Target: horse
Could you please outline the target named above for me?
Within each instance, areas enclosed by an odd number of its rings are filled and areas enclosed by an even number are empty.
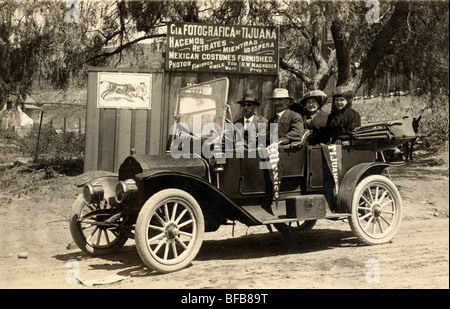
[[[106,89],[102,93],[100,97],[104,100],[109,100],[105,98],[110,95],[114,95],[115,94],[125,96],[125,100],[126,99],[130,101],[135,98],[139,98],[144,101],[147,94],[147,88],[145,83],[141,82],[138,86],[130,84],[119,84],[114,82],[108,81],[103,81],[100,83],[108,83]],[[116,98],[111,98],[114,99]]]
[[[413,148],[417,140],[417,136],[416,135],[416,137],[407,142],[403,144],[403,154],[405,158],[406,161],[414,159],[413,158]],[[422,117],[422,115],[418,116],[420,117],[414,118],[413,117],[412,125],[414,132],[417,135],[420,121]]]

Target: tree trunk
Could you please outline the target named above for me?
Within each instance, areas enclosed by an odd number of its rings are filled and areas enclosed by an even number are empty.
[[[389,46],[392,40],[401,29],[401,28],[405,26],[409,10],[409,3],[406,1],[396,1],[394,12],[389,20],[382,28],[376,37],[368,52],[366,57],[362,64],[362,72],[361,77],[357,84],[357,89],[367,80],[369,76],[373,74],[379,62],[386,54]]]
[[[331,27],[331,31],[333,38],[336,51],[336,55],[338,66],[338,77],[336,86],[347,85],[355,92],[366,82],[371,75],[373,75],[378,64],[387,53],[388,49],[392,40],[405,24],[408,15],[409,7],[408,1],[401,0],[395,3],[395,8],[390,18],[382,27],[380,31],[376,36],[367,54],[360,67],[356,68],[352,71],[351,58],[352,51],[345,36],[345,24],[339,19],[333,20]]]
[[[338,76],[336,86],[339,86],[349,81],[351,77],[350,50],[348,44],[347,38],[345,36],[344,26],[342,22],[338,20],[334,20],[331,25],[331,32],[333,39],[336,52],[337,63],[338,69]]]

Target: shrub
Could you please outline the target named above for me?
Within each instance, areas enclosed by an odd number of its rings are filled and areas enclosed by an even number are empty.
[[[21,154],[20,148],[17,142],[18,136],[16,132],[0,130],[0,164],[10,163],[15,161]]]
[[[79,135],[72,132],[60,133],[56,133],[52,127],[48,126],[43,126],[39,135],[37,129],[32,130],[29,135],[23,138],[19,141],[21,151],[25,154],[34,157],[37,150],[37,159],[38,163],[49,165],[54,164],[62,164],[67,161],[83,160],[84,144],[84,134]],[[38,134],[39,136],[39,141],[38,148],[36,151],[36,147],[38,140]]]

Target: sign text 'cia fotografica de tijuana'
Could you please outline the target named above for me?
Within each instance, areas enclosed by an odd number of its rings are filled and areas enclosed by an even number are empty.
[[[169,23],[167,30],[167,40],[166,69],[173,71],[205,71],[247,73],[254,73],[274,75],[278,74],[278,27],[219,25],[187,23]]]

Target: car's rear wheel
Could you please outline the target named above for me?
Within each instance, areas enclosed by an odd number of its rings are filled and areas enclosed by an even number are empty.
[[[315,225],[317,221],[318,220],[307,220],[305,221],[299,221],[284,223],[277,223],[273,224],[276,229],[281,233],[287,236],[292,236],[296,233],[298,232],[311,230]]]
[[[135,237],[137,250],[142,260],[148,267],[159,272],[165,273],[179,270],[189,265],[198,253],[202,244],[204,235],[204,218],[200,207],[196,200],[188,193],[182,190],[176,189],[165,189],[155,194],[145,203],[140,212],[136,224],[136,233]]]
[[[401,197],[394,183],[383,175],[373,175],[365,178],[356,186],[353,197],[351,215],[349,218],[350,227],[357,237],[363,242],[370,245],[382,244],[390,241],[396,234],[400,226],[402,218],[402,204]]]
[[[128,238],[128,233],[118,226],[117,222],[121,220],[121,218],[114,219],[115,212],[107,203],[104,199],[98,202],[86,203],[81,195],[79,195],[72,207],[70,218],[70,229],[72,237],[76,245],[84,252],[95,256],[109,254],[115,252],[124,246]]]

